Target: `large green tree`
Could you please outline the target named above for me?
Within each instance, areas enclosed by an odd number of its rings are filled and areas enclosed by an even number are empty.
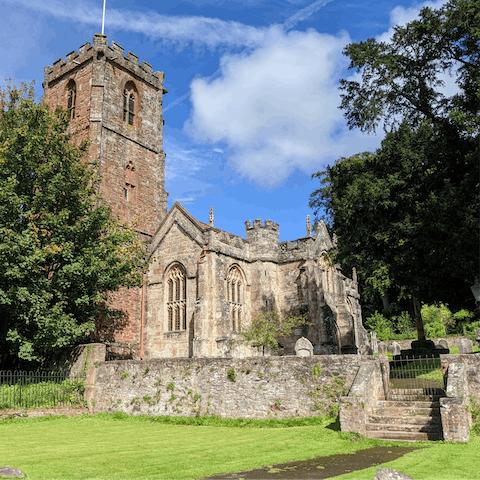
[[[417,127],[422,121],[427,120],[439,125],[453,124],[460,134],[469,135],[478,134],[480,101],[480,0],[452,0],[436,11],[426,7],[421,11],[418,19],[403,26],[396,26],[390,42],[380,42],[374,39],[348,45],[343,52],[351,59],[349,68],[353,70],[361,77],[361,81],[353,80],[341,80],[342,102],[341,106],[351,128],[359,128],[363,131],[374,131],[382,122],[387,131],[405,121],[412,127]],[[447,74],[454,79],[459,91],[448,94],[444,87]]]
[[[351,128],[372,131],[382,124],[387,133],[381,147],[374,153],[365,153],[342,159],[313,176],[320,179],[322,186],[312,194],[310,203],[318,215],[324,213],[338,239],[339,250],[336,259],[348,267],[356,266],[365,299],[373,301],[415,296],[423,302],[443,301],[453,308],[474,307],[469,288],[478,272],[479,252],[479,177],[480,45],[480,0],[454,0],[437,10],[423,9],[418,20],[396,28],[390,42],[379,42],[373,39],[347,46],[345,52],[361,80],[341,80],[342,108]],[[444,76],[447,72],[455,79],[457,91],[448,95],[443,88]]]
[[[141,285],[145,251],[133,229],[114,218],[108,205],[103,202],[99,190],[99,179],[96,166],[87,161],[88,144],[75,145],[68,131],[68,115],[59,109],[52,113],[47,106],[36,104],[28,87],[2,89],[0,93],[0,312],[1,324],[0,347],[3,362],[19,359],[40,363],[51,354],[82,339],[87,332],[92,332],[98,315],[110,313],[105,305],[106,292]]]
[[[427,303],[442,301],[454,308],[475,308],[469,287],[477,273],[479,244],[478,227],[478,158],[471,152],[471,142],[437,132],[431,123],[425,122],[413,131],[407,124],[402,124],[397,131],[388,134],[382,144],[382,148],[373,153],[368,152],[339,160],[333,165],[314,175],[321,180],[322,186],[311,195],[311,204],[316,210],[324,212],[338,238],[338,252],[336,260],[341,262],[347,270],[356,266],[364,300],[377,305],[381,297],[394,301],[399,298],[414,296]]]

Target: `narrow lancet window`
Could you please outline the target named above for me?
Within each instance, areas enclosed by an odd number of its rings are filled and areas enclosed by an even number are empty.
[[[134,126],[135,108],[136,90],[133,82],[128,82],[125,87],[124,91],[123,108],[123,121],[129,125]]]
[[[76,111],[75,113],[76,105],[76,84],[74,80],[70,80],[67,85],[67,108],[69,111],[69,115],[71,121],[75,118]]]
[[[168,319],[167,324],[168,331],[177,331],[186,330],[186,276],[183,269],[179,265],[175,265],[169,271],[167,283],[167,315]]]
[[[243,295],[243,277],[238,267],[234,266],[229,272],[227,278],[227,301],[229,302],[231,327],[233,332],[241,332],[241,324],[242,312],[244,307],[242,303]]]

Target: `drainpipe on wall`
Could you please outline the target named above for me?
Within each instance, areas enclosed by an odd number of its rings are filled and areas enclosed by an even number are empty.
[[[141,306],[141,320],[140,341],[140,357],[143,362],[144,358],[144,323],[145,303],[145,290],[146,286],[145,283],[146,279],[146,275],[147,274],[143,273],[142,297]]]

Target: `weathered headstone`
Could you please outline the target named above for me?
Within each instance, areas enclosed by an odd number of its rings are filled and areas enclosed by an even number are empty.
[[[303,357],[308,357],[313,355],[313,348],[312,344],[309,340],[304,337],[302,337],[297,340],[295,347],[296,356]]]
[[[475,335],[477,336],[476,340],[477,342],[477,346],[480,347],[480,328],[476,328],[478,329],[475,329]]]
[[[465,354],[472,353],[473,351],[473,343],[471,339],[463,338],[459,340],[459,353],[461,354]]]
[[[440,346],[441,346],[445,348],[449,348],[448,345],[448,343],[446,339],[442,338],[440,338],[439,340],[438,338],[437,345]]]
[[[7,466],[0,468],[0,477],[20,477],[24,479],[25,475],[22,470],[15,468]]]
[[[385,354],[387,351],[387,345],[382,341],[378,343],[378,353],[381,354]]]
[[[377,333],[375,332],[371,332],[371,346],[373,354],[378,354],[378,348]]]
[[[381,468],[377,470],[375,475],[374,480],[412,480],[412,477],[406,474],[400,472],[394,469],[391,469]]]
[[[401,353],[401,347],[399,343],[395,341],[393,342],[392,342],[390,346],[391,348],[391,352],[394,356],[402,354]]]

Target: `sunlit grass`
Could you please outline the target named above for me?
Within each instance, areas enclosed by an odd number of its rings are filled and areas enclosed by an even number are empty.
[[[336,421],[320,417],[279,421],[266,421],[226,420],[213,417],[194,418],[150,417],[133,417],[123,414],[100,414],[92,416],[86,415],[74,418],[54,417],[0,421],[0,453],[2,463],[23,470],[30,479],[193,479],[217,474],[247,470],[273,464],[337,454],[346,454],[380,445],[396,445],[407,446],[405,442],[384,442],[373,439],[360,439],[355,435],[339,432]],[[436,479],[480,479],[480,442],[475,436],[469,444],[448,444],[441,442],[416,443],[425,448],[410,453],[399,459],[380,466],[401,470],[415,478]],[[372,479],[378,466],[343,476],[347,478]],[[294,426],[296,422],[303,422],[305,426]]]
[[[33,419],[0,421],[0,448],[2,463],[23,470],[29,478],[42,479],[81,479],[85,478],[106,479],[188,479],[223,473],[246,470],[272,464],[341,453],[350,453],[379,444],[376,440],[350,441],[350,435],[335,431],[338,427],[333,420],[319,417],[304,420],[311,426],[288,426],[288,421],[282,422],[260,421],[224,420],[216,418],[206,418],[205,422],[217,426],[173,425],[162,422],[176,419],[157,419],[153,417],[135,417],[113,414],[100,414],[73,418]],[[185,423],[198,421],[194,419],[178,419]],[[301,423],[304,419],[294,419]]]

